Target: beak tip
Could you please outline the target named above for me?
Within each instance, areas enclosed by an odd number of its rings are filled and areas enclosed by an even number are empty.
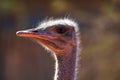
[[[18,32],[17,30],[16,35],[19,34],[19,30]]]
[[[17,31],[16,34],[18,37],[21,31]]]
[[[33,33],[33,32],[29,30],[21,30],[23,31],[18,31],[17,30],[16,35],[20,37],[24,37],[31,36],[29,35]]]
[[[16,34],[17,36],[21,36],[21,35],[26,33],[26,31],[17,31]]]

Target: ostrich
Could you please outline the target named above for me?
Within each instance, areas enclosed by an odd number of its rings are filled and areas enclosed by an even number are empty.
[[[78,26],[76,22],[72,20],[67,18],[62,18],[64,19],[52,19],[41,22],[38,26],[38,27],[26,30],[19,31],[15,34],[17,34],[17,36],[30,38],[31,39],[35,41],[41,45],[46,49],[51,52],[55,60],[55,69],[54,80],[76,80],[77,70],[78,54],[80,50],[79,49],[79,42],[80,44],[79,37],[79,31]]]

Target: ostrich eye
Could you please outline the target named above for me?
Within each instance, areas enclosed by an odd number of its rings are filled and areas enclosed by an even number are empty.
[[[60,25],[56,27],[56,32],[60,34],[64,34],[67,30],[65,26],[64,25]]]

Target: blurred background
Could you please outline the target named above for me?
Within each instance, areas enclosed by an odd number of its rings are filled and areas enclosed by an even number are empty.
[[[79,23],[80,30],[81,34],[81,44],[82,48],[81,55],[81,59],[79,63],[80,66],[78,72],[79,72],[78,76],[78,80],[120,80],[120,26],[120,0],[0,0],[0,80],[53,80],[54,70],[54,61],[50,54],[46,52],[43,48],[36,43],[33,42],[27,39],[18,37],[16,35],[16,31],[35,27],[38,23],[47,18],[53,17],[55,18],[59,18],[67,16],[73,19]]]

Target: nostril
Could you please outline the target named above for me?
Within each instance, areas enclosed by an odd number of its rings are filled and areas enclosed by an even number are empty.
[[[41,34],[45,34],[47,32],[45,30],[39,29],[35,29],[37,30],[32,30],[33,33]]]
[[[38,33],[38,30],[33,30],[35,31],[31,31],[37,33]]]

